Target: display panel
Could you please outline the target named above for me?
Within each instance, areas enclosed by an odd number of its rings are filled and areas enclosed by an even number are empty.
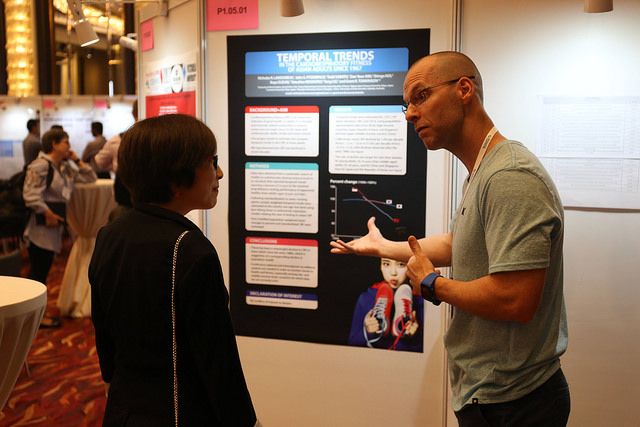
[[[422,237],[425,231],[426,151],[412,127],[408,126],[401,109],[403,80],[411,63],[428,53],[429,29],[412,30],[228,37],[229,119],[229,166],[225,171],[231,193],[229,201],[230,269],[231,312],[236,333],[242,335],[344,345],[355,345],[421,352],[424,318],[421,297],[398,291],[406,276],[406,266],[378,259],[330,254],[330,241],[338,238],[348,240],[367,234],[367,220],[373,216],[385,237],[402,241],[412,234]],[[362,317],[385,299],[388,309],[380,320],[380,333],[367,334]],[[402,297],[419,328],[402,333]]]

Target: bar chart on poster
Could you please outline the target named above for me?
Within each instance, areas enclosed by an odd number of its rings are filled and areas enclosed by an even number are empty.
[[[381,231],[383,235],[392,235],[394,230],[406,223],[404,203],[393,196],[393,189],[379,189],[376,181],[356,181],[348,180],[331,180],[330,188],[334,191],[329,200],[334,203],[331,208],[333,232],[332,230],[332,239],[349,240],[363,236],[367,232],[366,223],[370,217],[376,216],[376,225]]]

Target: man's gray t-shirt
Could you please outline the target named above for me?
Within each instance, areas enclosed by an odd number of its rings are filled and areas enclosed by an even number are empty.
[[[550,177],[537,158],[518,141],[501,141],[484,158],[470,187],[463,206],[459,207],[453,222],[452,272],[454,280],[471,281],[494,273],[547,268],[542,299],[533,320],[527,323],[485,320],[455,308],[444,341],[448,352],[453,398],[453,409],[457,411],[474,399],[481,403],[498,403],[517,399],[540,387],[559,367],[559,357],[567,348],[567,326],[563,295],[563,208],[557,191]]]
[[[42,145],[38,136],[33,134],[29,133],[23,141],[23,154],[25,165],[28,165],[37,158],[39,153],[42,149]]]

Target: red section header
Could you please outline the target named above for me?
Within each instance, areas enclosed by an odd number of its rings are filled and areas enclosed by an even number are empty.
[[[301,239],[277,238],[246,237],[245,242],[247,244],[254,244],[277,245],[298,246],[302,246],[317,247],[319,243],[315,240]]]
[[[248,113],[319,113],[319,106],[246,106],[245,109],[245,114]]]

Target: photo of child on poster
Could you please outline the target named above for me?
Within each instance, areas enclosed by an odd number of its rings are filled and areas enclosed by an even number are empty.
[[[407,267],[406,263],[386,258],[380,258],[380,267],[383,279],[360,294],[354,309],[352,323],[348,343],[353,346],[361,346],[402,351],[423,352],[423,300],[421,296],[414,293],[407,280]]]

